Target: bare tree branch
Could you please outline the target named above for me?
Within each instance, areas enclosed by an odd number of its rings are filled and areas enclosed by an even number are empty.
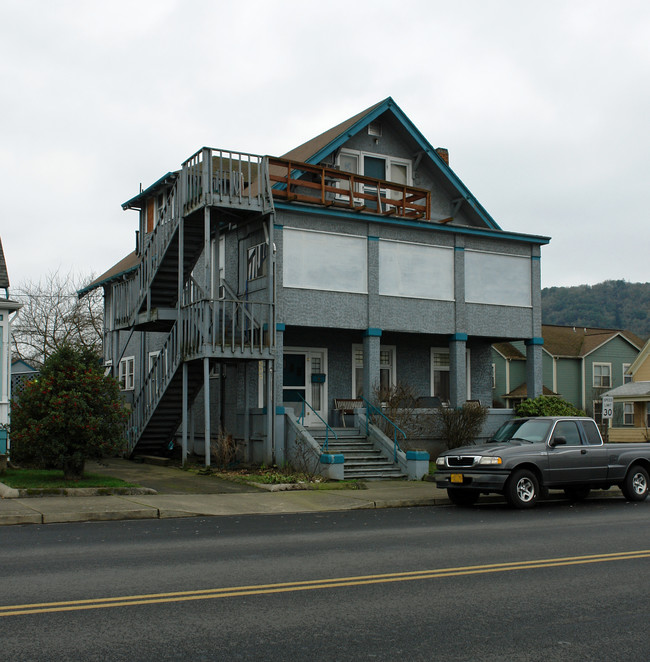
[[[77,292],[93,280],[94,276],[82,277],[76,276],[73,272],[63,275],[57,270],[37,282],[27,281],[11,291],[14,298],[23,305],[12,325],[12,354],[14,359],[22,359],[39,368],[46,358],[64,343],[89,349],[101,356],[103,321],[103,298],[101,290],[96,290],[87,294],[80,300],[77,296]]]

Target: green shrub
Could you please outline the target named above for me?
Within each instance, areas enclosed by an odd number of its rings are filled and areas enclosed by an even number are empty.
[[[516,408],[515,412],[517,417],[538,416],[585,416],[585,412],[577,408],[570,403],[558,397],[541,395],[534,399],[528,399],[519,404]]]
[[[17,399],[12,402],[11,417],[11,458],[14,463],[62,469],[66,480],[78,480],[82,477],[85,461],[116,453],[124,448],[122,425],[127,416],[120,397],[119,386],[115,379],[104,376],[97,356],[88,350],[62,346],[45,361],[39,378],[30,381]]]

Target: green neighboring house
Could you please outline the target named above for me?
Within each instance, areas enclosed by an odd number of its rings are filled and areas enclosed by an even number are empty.
[[[625,373],[636,358],[644,344],[643,340],[631,332],[621,330],[549,325],[542,325],[543,349],[542,355],[543,373],[543,391],[545,395],[555,395],[563,398],[596,418],[600,423],[601,399],[603,393],[630,380],[630,376]],[[513,407],[528,397],[526,386],[526,348],[523,342],[494,343],[492,350],[493,364],[493,403],[495,407]],[[623,419],[623,405],[615,407],[614,420]]]

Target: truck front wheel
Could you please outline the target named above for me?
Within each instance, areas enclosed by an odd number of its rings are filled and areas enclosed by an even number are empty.
[[[520,509],[530,508],[534,506],[538,499],[540,494],[540,489],[538,480],[534,473],[525,469],[521,469],[514,472],[509,479],[506,485],[505,496],[509,504],[513,507]]]
[[[639,465],[633,465],[628,472],[621,486],[621,489],[626,499],[630,501],[642,501],[647,498],[650,478],[647,470],[643,467]]]

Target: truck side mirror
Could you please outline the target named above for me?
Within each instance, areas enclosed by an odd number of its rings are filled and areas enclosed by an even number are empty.
[[[550,447],[554,447],[558,445],[566,445],[567,441],[566,437],[562,436],[554,436],[549,443]]]

